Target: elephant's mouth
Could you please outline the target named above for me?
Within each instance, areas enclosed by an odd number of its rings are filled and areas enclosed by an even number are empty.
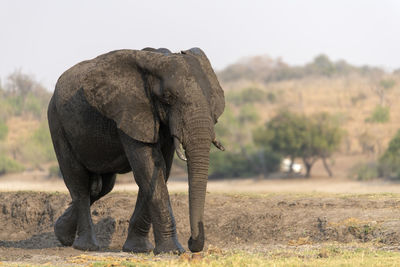
[[[185,152],[183,148],[183,146],[179,139],[175,136],[174,137],[174,144],[177,156],[182,160],[185,161],[187,161],[187,158]],[[225,151],[225,149],[223,145],[215,138],[214,139],[212,142],[216,148],[220,149],[221,151]]]

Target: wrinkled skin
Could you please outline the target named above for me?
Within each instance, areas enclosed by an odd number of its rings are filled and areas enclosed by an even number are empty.
[[[204,224],[203,219],[210,146],[213,143],[222,150],[222,145],[215,139],[214,126],[224,109],[224,94],[206,56],[202,50],[195,48],[175,54],[166,49],[146,48],[140,51],[132,50],[120,50],[111,52],[77,64],[62,74],[58,81],[48,109],[48,119],[54,147],[63,177],[73,202],[55,223],[55,234],[62,244],[83,250],[98,250],[99,246],[94,233],[90,210],[90,205],[111,191],[114,185],[116,173],[125,173],[133,170],[135,180],[139,187],[136,206],[130,221],[127,239],[123,247],[124,252],[149,252],[153,250],[156,254],[166,252],[182,253],[184,250],[177,239],[176,228],[166,185],[169,176],[175,148],[180,159],[187,160],[188,170],[191,237],[188,242],[189,249],[193,252],[202,251],[204,244]],[[154,231],[155,248],[149,240],[148,236],[151,223]]]

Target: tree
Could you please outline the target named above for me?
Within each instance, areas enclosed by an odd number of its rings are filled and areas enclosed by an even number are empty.
[[[284,157],[290,157],[292,164],[294,163],[294,159],[301,156],[307,127],[305,118],[306,117],[285,111],[281,111],[267,123],[265,129],[259,129],[253,133],[254,142],[258,145],[262,146],[268,149],[269,147],[273,151],[280,153]],[[290,170],[292,173],[292,166],[290,166]]]
[[[325,55],[322,54],[314,58],[314,61],[310,64],[308,66],[312,74],[318,74],[324,76],[330,76],[335,73],[335,66],[326,55]]]
[[[330,177],[334,176],[333,175],[327,162],[327,159],[338,149],[341,142],[343,136],[343,132],[340,128],[338,124],[329,114],[325,113],[320,113],[313,116],[307,120],[307,133],[306,131],[302,152],[302,157],[304,164],[306,168],[306,177],[310,177],[311,173],[311,169],[314,163],[320,158],[323,162],[324,166]]]
[[[279,113],[267,123],[265,129],[260,129],[254,132],[253,136],[255,143],[264,146],[269,146],[272,150],[281,154],[282,156],[290,158],[293,165],[295,158],[301,157],[306,168],[306,177],[310,177],[312,167],[317,160],[321,159],[329,175],[332,176],[332,172],[327,164],[327,160],[339,147],[343,134],[343,132],[333,118],[326,113],[322,113],[309,117],[288,112],[287,110]],[[292,165],[290,169],[292,172]]]

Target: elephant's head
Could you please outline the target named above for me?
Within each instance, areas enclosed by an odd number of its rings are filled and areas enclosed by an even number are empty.
[[[189,247],[192,252],[202,251],[204,243],[204,232],[203,219],[207,180],[208,176],[209,154],[211,142],[220,149],[224,150],[221,144],[216,140],[214,126],[224,109],[225,104],[223,91],[211,66],[204,52],[200,48],[195,48],[176,54],[169,53],[168,50],[155,50],[148,48],[143,51],[138,51],[135,61],[139,70],[147,76],[148,85],[155,101],[160,101],[164,116],[159,116],[163,123],[168,124],[179,158],[187,160],[189,179],[189,197],[191,236],[189,240]]]

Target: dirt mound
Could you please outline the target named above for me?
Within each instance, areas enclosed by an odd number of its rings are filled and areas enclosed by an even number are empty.
[[[274,244],[295,245],[312,244],[330,241],[348,242],[353,241],[363,242],[374,241],[387,245],[400,245],[400,226],[399,199],[387,197],[376,199],[365,196],[341,197],[304,197],[284,195],[278,195],[266,197],[255,196],[208,194],[207,199],[205,217],[207,239],[205,244],[226,248],[242,248],[262,251],[264,247]],[[10,249],[55,249],[61,246],[55,237],[53,231],[53,224],[65,209],[70,201],[70,197],[65,194],[20,192],[16,193],[0,193],[0,260],[11,257]],[[125,240],[129,221],[134,208],[136,193],[114,193],[92,205],[92,214],[98,239],[103,251],[120,251]],[[184,247],[190,235],[187,194],[171,194],[171,200],[177,224],[178,237]]]

